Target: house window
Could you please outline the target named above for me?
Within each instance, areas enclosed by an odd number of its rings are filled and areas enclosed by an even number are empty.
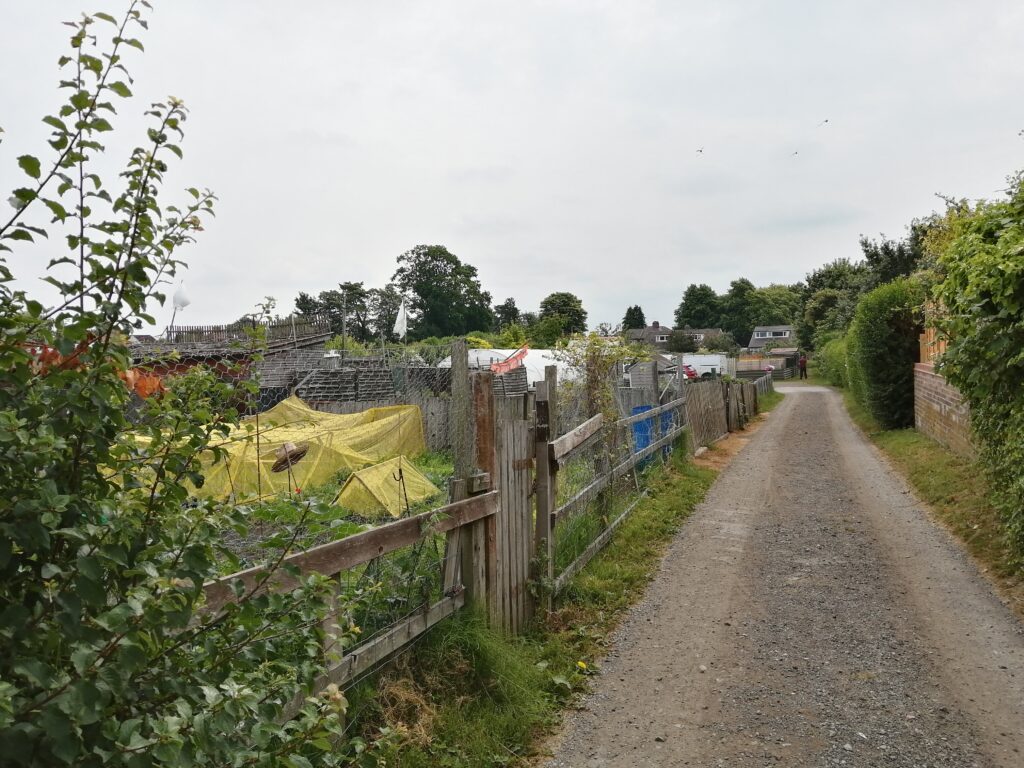
[[[660,343],[667,342],[668,340],[668,335],[657,335],[656,338],[656,343]]]
[[[755,334],[755,338],[767,338],[770,336],[769,332],[763,331],[757,331]]]
[[[771,335],[776,338],[782,338],[789,337],[790,333],[787,329],[782,331],[773,331]]]

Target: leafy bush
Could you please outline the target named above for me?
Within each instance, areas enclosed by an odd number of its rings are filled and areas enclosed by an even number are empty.
[[[884,428],[891,429],[912,425],[914,418],[913,364],[918,360],[919,350],[918,338],[922,327],[921,313],[924,297],[922,289],[911,279],[901,278],[866,293],[859,301],[847,338],[847,354],[850,388],[856,398]]]
[[[819,372],[833,386],[848,387],[847,364],[847,349],[845,337],[838,337],[824,343],[816,354],[815,359]]]
[[[693,335],[680,329],[675,329],[669,335],[667,346],[668,351],[675,353],[695,353],[698,349],[698,345]]]
[[[13,216],[0,222],[0,257],[17,246],[21,264],[35,237],[54,231],[71,252],[51,264],[47,280],[62,296],[50,309],[18,288],[7,258],[0,258],[0,585],[0,751],[5,765],[147,766],[280,765],[338,764],[345,759],[342,732],[345,698],[335,689],[316,699],[303,700],[309,682],[322,671],[321,624],[326,612],[325,582],[306,578],[287,595],[238,591],[236,601],[219,610],[205,609],[203,584],[217,575],[224,532],[245,530],[246,509],[188,498],[188,486],[202,482],[200,457],[235,424],[247,389],[199,368],[164,383],[128,416],[135,372],[127,342],[130,332],[153,322],[146,308],[179,265],[176,250],[191,241],[212,210],[214,195],[192,189],[186,206],[161,206],[157,196],[187,113],[177,99],[152,105],[146,143],[133,150],[114,190],[93,173],[116,114],[113,103],[130,95],[122,55],[142,45],[131,36],[147,23],[135,1],[120,22],[103,13],[72,22],[72,51],[60,60],[69,101],[44,121],[52,128],[50,160],[24,155],[17,161],[29,180],[12,194]],[[111,22],[115,30],[104,51],[92,27]],[[302,710],[288,722],[282,713],[296,699]]]
[[[951,217],[951,237],[939,265],[947,275],[934,294],[945,309],[937,323],[949,342],[939,365],[943,375],[960,390],[970,406],[972,426],[980,442],[981,459],[993,476],[996,500],[1006,523],[1008,534],[1017,552],[1024,556],[1024,371],[1024,185],[1020,176],[1013,180],[1007,201],[980,204],[973,213],[965,210]]]

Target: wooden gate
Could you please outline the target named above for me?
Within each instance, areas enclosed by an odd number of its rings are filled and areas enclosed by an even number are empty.
[[[506,631],[516,634],[524,630],[531,614],[531,604],[528,588],[530,562],[533,558],[533,516],[531,498],[533,478],[533,445],[528,414],[528,397],[497,397],[495,403],[496,427],[496,480],[492,487],[499,489],[502,502],[495,521],[495,558],[494,581],[490,603],[492,621]]]

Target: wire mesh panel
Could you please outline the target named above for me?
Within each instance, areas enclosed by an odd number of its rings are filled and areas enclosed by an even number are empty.
[[[685,417],[683,400],[675,400],[664,406],[649,403],[632,406],[632,415],[608,424],[572,451],[558,466],[551,554],[556,591],[562,589],[571,577],[605,545],[613,531],[646,493],[651,479],[664,465],[682,434]]]

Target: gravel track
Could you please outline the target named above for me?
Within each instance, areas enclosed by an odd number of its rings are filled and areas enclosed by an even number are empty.
[[[592,691],[552,745],[550,768],[632,766],[891,766],[911,768],[1024,767],[1024,627],[1001,602],[957,543],[936,524],[875,450],[851,424],[836,393],[818,387],[790,387],[786,398],[717,480],[705,501],[674,540],[654,582],[623,624]]]

